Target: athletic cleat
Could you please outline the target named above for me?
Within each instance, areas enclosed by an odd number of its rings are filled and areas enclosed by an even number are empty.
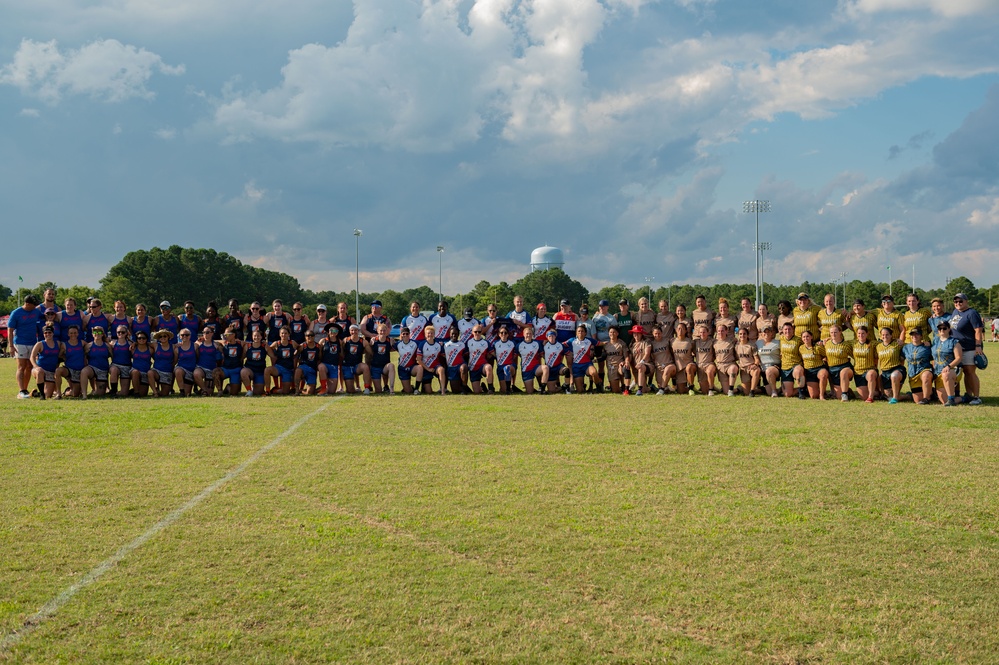
[[[727,392],[727,396],[729,397],[733,397],[735,394],[733,390],[729,389]]]
[[[925,399],[919,400],[918,404],[923,405],[928,405],[931,403],[929,399],[923,398]]]
[[[630,394],[629,390],[626,388],[625,388],[622,393],[622,395],[627,396],[631,395]]]
[[[641,389],[639,389],[635,391],[635,396],[641,396],[643,395],[643,391]]]
[[[665,390],[663,389],[659,389],[656,394],[659,396],[661,396],[665,395]]]
[[[979,397],[975,397],[966,403],[969,405],[982,405],[982,401]]]
[[[697,394],[695,390],[696,389],[690,388],[688,391],[688,395],[693,396],[694,396]]]
[[[841,397],[841,401],[846,402],[850,401],[849,400],[849,395],[848,395],[844,393]]]
[[[716,392],[712,389],[707,391],[707,396],[715,396],[716,394]]]
[[[371,389],[367,388],[366,387],[363,391],[363,394],[367,396],[371,395]]]
[[[888,400],[889,405],[890,404],[898,404],[898,400],[895,398],[893,397]]]
[[[251,398],[255,396],[253,392],[251,391],[249,391],[244,394],[244,397],[248,397]]]
[[[776,391],[774,391],[771,395],[772,398],[779,398],[780,396],[780,394]]]
[[[804,399],[808,399],[807,390],[804,388],[799,388],[798,391],[798,398],[804,400]]]
[[[17,399],[30,399],[31,395],[30,394],[27,390],[22,390],[17,394]]]
[[[874,401],[873,397],[868,397],[865,401],[865,403],[873,403]]]

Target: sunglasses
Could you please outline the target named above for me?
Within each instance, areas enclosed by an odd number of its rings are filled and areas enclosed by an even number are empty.
[[[302,308],[300,307],[293,307],[293,311],[302,311]]]
[[[118,331],[117,334],[120,335],[127,335],[127,332],[125,331]]]
[[[180,332],[179,337],[190,337],[190,333],[181,333]]]
[[[258,311],[261,309],[258,307],[251,307],[251,311]]]
[[[138,337],[137,335],[137,340],[141,340],[143,341],[148,339],[147,337],[143,335],[139,335]]]

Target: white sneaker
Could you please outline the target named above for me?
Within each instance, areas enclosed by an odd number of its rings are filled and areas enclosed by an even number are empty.
[[[841,401],[846,402],[850,401],[849,400],[849,395],[848,395],[844,393],[841,397]]]
[[[715,396],[715,394],[716,394],[714,390],[710,390],[707,392],[707,396]]]
[[[730,397],[734,396],[734,391],[730,389],[730,390],[727,391],[727,396]]]
[[[250,398],[255,397],[254,392],[253,394],[252,390],[245,393],[244,392],[244,397],[246,397]]]
[[[775,391],[775,392],[771,394],[772,399],[773,398],[777,398],[780,396],[778,392]]]
[[[661,396],[665,395],[665,390],[663,389],[659,389],[656,394],[659,396]]]
[[[363,394],[366,395],[371,395],[371,390],[367,388],[366,387],[363,391]]]
[[[633,393],[637,391],[638,389],[637,383],[631,383],[630,387],[629,385],[629,390]]]
[[[23,390],[18,393],[17,398],[18,399],[30,399],[31,396],[29,392],[25,390]]]

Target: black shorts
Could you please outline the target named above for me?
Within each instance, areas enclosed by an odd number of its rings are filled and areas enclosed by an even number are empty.
[[[605,360],[606,356],[605,351],[603,347],[598,345],[594,347],[593,352],[593,357],[595,361],[601,361]]]

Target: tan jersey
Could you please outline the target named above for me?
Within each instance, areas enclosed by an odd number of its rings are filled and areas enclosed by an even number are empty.
[[[715,339],[713,347],[716,365],[720,368],[726,368],[737,363],[737,358],[735,348],[737,343],[730,338],[726,340]]]
[[[693,325],[693,320],[688,316],[683,319],[678,318],[674,324],[674,333],[675,329],[681,322],[686,324],[687,328],[687,339],[692,340],[692,335],[694,330]]]
[[[715,312],[709,309],[702,311],[695,309],[690,314],[694,326],[694,330],[701,325],[706,325],[710,335],[714,335],[715,329],[714,323],[716,315]]]
[[[653,339],[651,344],[652,352],[652,359],[657,368],[662,368],[674,363],[671,347],[671,342],[664,338],[657,340]]]
[[[760,332],[768,327],[774,330],[776,335],[779,332],[778,327],[777,318],[773,315],[768,315],[765,317],[758,317],[756,321],[756,327]]]
[[[738,318],[734,315],[729,315],[724,317],[720,316],[716,316],[714,323],[715,323],[716,332],[719,327],[723,325],[727,326],[731,337],[735,330],[736,326],[738,322]]]
[[[644,362],[651,362],[651,343],[643,337],[643,339],[634,341],[631,346],[630,351],[632,360],[636,365]]]
[[[644,333],[644,335],[651,339],[653,325],[656,323],[656,313],[650,309],[650,310],[644,312],[640,310],[633,313],[633,323],[642,326]]]
[[[754,312],[741,311],[738,316],[738,326],[739,330],[746,330],[749,336],[749,341],[754,342],[759,338],[759,330],[757,326],[757,321],[760,317]]]
[[[606,359],[607,363],[616,366],[627,359],[628,355],[627,347],[620,339],[616,342],[612,342],[608,341],[604,343],[602,347],[606,355]]]
[[[739,367],[744,370],[756,365],[760,364],[759,360],[758,349],[755,343],[748,343],[744,344],[736,344],[735,350]]]
[[[700,369],[714,362],[714,339],[710,338],[705,340],[698,339],[694,340],[694,350],[696,363]]]
[[[674,339],[671,344],[671,349],[673,353],[674,359],[678,369],[682,371],[685,367],[693,362],[694,356],[694,345],[692,340],[686,338],[684,339]]]
[[[793,327],[795,321],[793,315],[777,315],[777,322],[776,335],[778,338],[782,336],[785,323],[791,323]]]
[[[676,315],[672,313],[659,313],[656,317],[656,322],[659,323],[662,328],[664,338],[668,341],[672,341],[675,336],[675,326],[677,319]]]

